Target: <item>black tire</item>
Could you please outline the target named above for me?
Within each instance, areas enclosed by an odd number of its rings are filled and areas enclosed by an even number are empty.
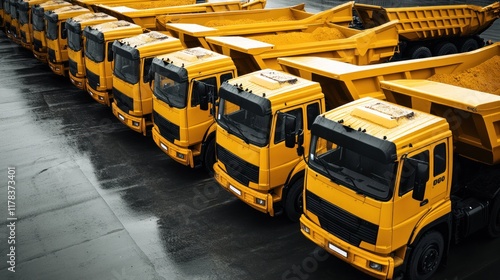
[[[203,156],[203,164],[205,168],[211,177],[214,173],[214,169],[213,167],[216,161],[215,150],[215,137],[212,137],[208,142],[205,148],[205,150]]]
[[[441,43],[436,45],[434,49],[433,54],[435,56],[439,56],[453,54],[458,53],[458,49],[457,48],[453,43],[447,42],[443,42]]]
[[[432,55],[430,49],[424,46],[415,46],[417,47],[413,47],[409,52],[409,58],[411,59],[415,59],[431,57]]]
[[[442,259],[444,248],[444,241],[442,235],[436,231],[431,231],[426,233],[418,243],[414,249],[408,267],[409,279],[416,280],[422,280],[429,279],[436,271],[440,265]]]
[[[285,212],[289,220],[293,222],[298,222],[300,217],[303,212],[303,196],[304,182],[304,178],[301,178],[293,183],[287,194],[285,202]]]
[[[500,237],[500,194],[497,194],[497,196],[493,203],[493,205],[490,214],[490,218],[488,226],[488,233],[490,237]]]
[[[469,38],[465,40],[460,44],[459,51],[460,53],[467,52],[475,50],[479,48],[479,43],[473,38]]]

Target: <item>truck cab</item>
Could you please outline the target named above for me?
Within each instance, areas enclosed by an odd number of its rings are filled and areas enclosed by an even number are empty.
[[[85,41],[83,34],[83,29],[87,26],[106,22],[117,21],[116,18],[103,13],[86,13],[67,19],[66,23],[68,52],[69,78],[73,85],[80,89],[85,90],[86,83],[85,78],[84,49]]]
[[[298,220],[301,212],[301,195],[303,187],[303,168],[299,168],[302,157],[288,149],[292,142],[285,137],[298,130],[305,140],[304,146],[308,146],[311,125],[315,117],[325,110],[324,96],[319,84],[281,71],[266,69],[234,78],[223,84],[219,91],[219,105],[217,114],[216,145],[217,162],[214,166],[214,176],[219,185],[255,209],[273,216],[284,211],[291,220]]]
[[[32,48],[32,40],[31,36],[32,28],[32,13],[31,8],[36,4],[42,3],[47,0],[21,0],[18,4],[18,16],[19,26],[20,42],[23,47],[29,50],[33,49]]]
[[[150,85],[149,70],[154,57],[163,54],[183,49],[182,45],[179,40],[156,31],[152,31],[132,37],[122,39],[114,42],[112,48],[114,55],[113,86],[113,95],[112,112],[119,120],[133,130],[146,136],[148,130],[152,125],[152,90]]]
[[[17,44],[20,44],[19,22],[18,17],[18,8],[19,0],[9,0],[10,17],[10,21],[9,28],[7,31],[7,37]]]
[[[126,21],[120,20],[119,21],[109,22],[86,27],[83,31],[84,41],[85,46],[84,49],[85,55],[84,59],[86,82],[86,89],[90,96],[99,103],[105,105],[110,106],[113,98],[112,91],[113,54],[112,47],[113,41],[142,34],[143,30],[141,26]]]
[[[45,32],[46,34],[45,12],[48,11],[67,6],[71,6],[71,3],[67,2],[63,0],[51,0],[39,4],[35,4],[32,8],[32,27],[33,27],[31,36],[32,38],[32,50],[35,57],[42,62],[47,63],[47,42]]]
[[[218,90],[222,83],[237,76],[236,68],[231,58],[200,47],[196,47],[158,56],[153,59],[151,70],[154,76],[153,103],[153,123],[152,134],[154,142],[169,156],[176,161],[192,168],[203,165],[209,172],[213,172],[213,165],[215,161],[215,125],[212,102],[208,103],[208,94],[216,99]]]
[[[90,10],[76,5],[63,7],[54,10],[45,12],[45,17],[47,25],[46,35],[47,43],[47,54],[49,66],[54,73],[63,76],[67,76],[69,68],[67,33],[66,20],[86,13],[90,13]]]

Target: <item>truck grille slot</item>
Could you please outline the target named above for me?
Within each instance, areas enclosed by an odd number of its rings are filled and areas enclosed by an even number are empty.
[[[321,226],[330,233],[351,244],[359,247],[360,242],[364,241],[371,244],[376,244],[378,232],[378,226],[362,219],[328,202],[307,190],[306,197],[306,204],[307,210],[318,216]]]
[[[245,186],[248,186],[249,182],[258,183],[259,179],[259,167],[249,163],[241,159],[235,155],[218,145],[216,148],[218,160],[224,164],[229,175]]]
[[[116,101],[118,108],[124,112],[127,113],[129,113],[129,111],[133,111],[133,99],[125,95],[125,94],[113,87],[113,97]]]
[[[99,81],[99,76],[88,70],[86,70],[86,77],[89,85],[92,89],[97,90],[98,85]]]
[[[166,119],[155,111],[153,111],[153,120],[154,122],[158,127],[161,135],[165,138],[170,142],[173,143],[175,139],[176,140],[180,140],[180,128]]]
[[[78,72],[78,66],[76,62],[71,59],[70,58],[68,63],[69,65],[69,70],[72,75],[76,77],[76,76]]]
[[[35,51],[41,51],[42,49],[42,43],[41,41],[37,39],[33,39],[33,46]]]
[[[55,63],[56,61],[55,54],[55,50],[51,49],[50,47],[47,51],[49,61]]]

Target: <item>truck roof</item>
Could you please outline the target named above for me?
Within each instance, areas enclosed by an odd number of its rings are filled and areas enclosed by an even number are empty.
[[[264,69],[234,78],[228,81],[230,84],[237,85],[249,92],[259,96],[264,97],[270,100],[274,103],[275,102],[279,103],[281,100],[290,102],[291,100],[301,102],[290,96],[292,91],[299,93],[298,97],[303,98],[306,94],[308,99],[310,97],[305,90],[308,89],[312,89],[314,93],[323,95],[319,83],[308,80],[292,75],[288,73],[271,69]]]
[[[324,113],[323,116],[332,121],[341,122],[345,126],[358,130],[365,131],[371,135],[380,139],[385,139],[394,143],[398,149],[406,147],[411,143],[415,143],[431,139],[436,136],[436,130],[440,133],[448,131],[449,125],[445,119],[420,111],[395,104],[387,101],[369,97],[365,97],[346,104]]]
[[[109,20],[116,19],[116,18],[104,13],[88,13],[84,14],[78,15],[72,18],[69,20],[80,23],[100,21],[101,20]]]
[[[120,43],[128,45],[137,48],[147,45],[157,44],[158,43],[170,41],[179,41],[177,40],[179,39],[168,36],[165,34],[155,31],[145,33],[141,34],[135,36],[122,39],[119,39]]]
[[[186,49],[163,55],[157,56],[158,59],[166,61],[180,67],[189,68],[201,64],[211,63],[217,60],[224,58],[230,59],[229,57],[207,49],[199,47]]]
[[[91,29],[93,29],[99,31],[103,33],[112,30],[130,28],[143,28],[138,25],[137,25],[123,20],[119,20],[117,21],[107,22],[99,24],[93,25],[92,24]]]

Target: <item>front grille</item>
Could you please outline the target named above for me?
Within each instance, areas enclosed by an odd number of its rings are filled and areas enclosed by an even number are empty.
[[[49,48],[47,52],[49,61],[55,63],[56,61],[55,55],[55,51],[54,50]]]
[[[360,242],[364,241],[371,244],[375,244],[377,239],[378,231],[378,225],[373,224],[358,217],[326,201],[307,190],[306,195],[306,206],[308,211],[318,216],[321,227],[328,231],[328,232],[353,245],[359,246]]]
[[[153,119],[154,123],[158,126],[160,133],[162,136],[172,143],[176,140],[180,140],[180,130],[179,126],[176,125],[166,119],[155,111],[153,111]]]
[[[125,94],[113,87],[113,97],[116,101],[118,108],[124,112],[127,113],[129,113],[129,111],[133,111],[133,99],[125,95]]]
[[[218,145],[216,149],[218,161],[222,162],[225,166],[228,174],[233,178],[242,184],[246,186],[251,182],[258,183],[259,179],[259,167],[249,163],[245,161]]]
[[[86,70],[86,77],[89,85],[92,89],[97,90],[98,85],[99,83],[99,75],[97,75],[87,69]]]
[[[68,63],[69,67],[69,70],[72,75],[76,77],[78,73],[78,64],[76,62],[71,59],[69,59]]]
[[[33,42],[33,47],[35,51],[41,51],[42,49],[42,43],[39,39],[35,39],[34,37]]]

